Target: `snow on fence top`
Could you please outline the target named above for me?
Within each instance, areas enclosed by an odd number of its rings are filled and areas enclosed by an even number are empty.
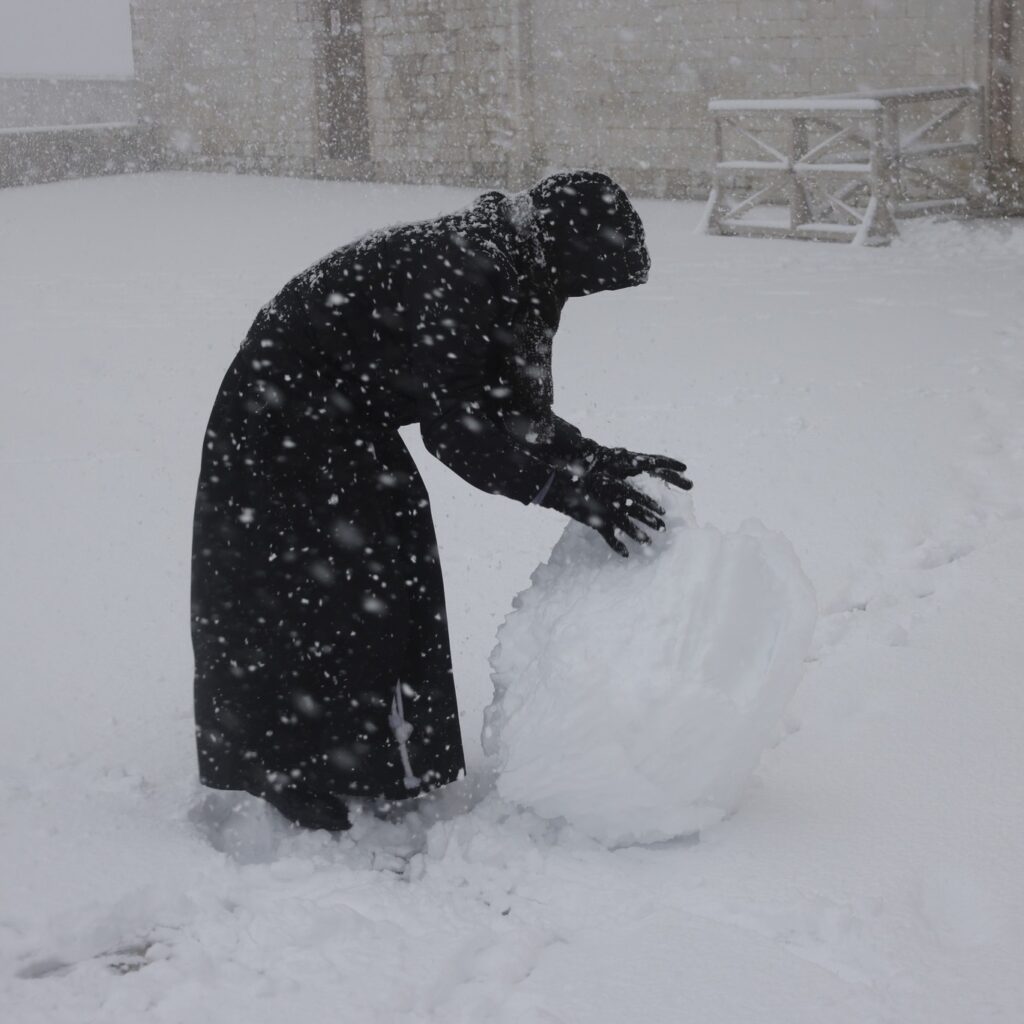
[[[974,82],[952,86],[920,87],[907,87],[873,90],[857,93],[765,99],[717,99],[709,101],[708,108],[711,112],[775,111],[806,112],[842,111],[849,112],[875,112],[883,109],[885,101],[900,100],[912,102],[926,102],[933,100],[977,95],[981,94],[981,87]]]
[[[713,112],[765,111],[814,112],[826,111],[873,112],[881,110],[882,104],[878,100],[834,97],[802,98],[750,100],[735,99],[731,100],[713,100],[709,102],[708,109]]]

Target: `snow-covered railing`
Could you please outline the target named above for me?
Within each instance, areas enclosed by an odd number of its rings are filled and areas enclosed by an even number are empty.
[[[896,218],[941,212],[966,214],[978,199],[984,160],[982,89],[974,84],[949,87],[888,89],[848,95],[757,100],[713,100],[708,106],[714,121],[715,159],[713,185],[704,220],[705,230],[716,234],[849,241],[859,244],[885,244],[897,233]]]
[[[0,136],[15,136],[19,135],[72,132],[84,132],[134,130],[138,127],[137,122],[103,122],[80,124],[67,124],[0,128]]]

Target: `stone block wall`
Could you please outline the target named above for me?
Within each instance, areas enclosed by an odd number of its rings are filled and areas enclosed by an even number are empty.
[[[132,0],[133,43],[142,117],[157,128],[166,149],[168,166],[242,170],[402,181],[495,182],[517,179],[524,161],[522,70],[523,55],[522,0],[362,0],[362,29],[370,135],[370,159],[362,162],[329,159],[323,152],[318,91],[330,0]]]
[[[551,168],[585,165],[608,169],[634,191],[658,195],[701,195],[707,184],[712,152],[707,103],[713,96],[760,97],[984,80],[986,48],[980,37],[986,0],[364,0],[344,3],[346,27],[353,11],[361,37],[369,142],[368,159],[327,159],[323,64],[332,0],[133,0],[134,53],[143,121],[157,126],[170,166],[393,180],[517,186]]]
[[[157,166],[146,132],[135,125],[99,124],[57,127],[11,128],[0,129],[0,188],[20,185],[37,184],[61,180],[149,170]]]
[[[142,119],[157,129],[170,167],[227,168],[314,174],[317,152],[314,65],[314,4],[308,0],[132,0],[133,47]]]
[[[363,11],[373,160],[378,176],[394,180],[438,180],[475,182],[517,180],[522,171],[525,112],[522,93],[523,31],[518,0],[365,0]]]

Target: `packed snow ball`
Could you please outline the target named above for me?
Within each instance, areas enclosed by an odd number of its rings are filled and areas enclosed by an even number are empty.
[[[649,480],[641,485],[666,507],[666,530],[645,547],[633,546],[628,560],[612,553],[595,531],[571,521],[501,627],[491,659],[495,696],[484,717],[483,746],[497,767],[499,795],[546,818],[560,818],[607,846],[654,842],[697,832],[734,812],[766,746],[776,737],[786,706],[799,682],[817,615],[815,594],[788,540],[751,519],[731,534],[697,524],[690,497]]]

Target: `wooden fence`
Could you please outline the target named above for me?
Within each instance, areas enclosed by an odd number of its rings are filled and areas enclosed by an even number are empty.
[[[763,100],[713,100],[709,105],[715,132],[715,164],[713,186],[704,218],[704,229],[713,234],[847,241],[867,245],[885,244],[898,233],[897,218],[935,213],[966,214],[981,200],[985,158],[983,90],[974,84],[951,87],[892,89],[847,95]]]

